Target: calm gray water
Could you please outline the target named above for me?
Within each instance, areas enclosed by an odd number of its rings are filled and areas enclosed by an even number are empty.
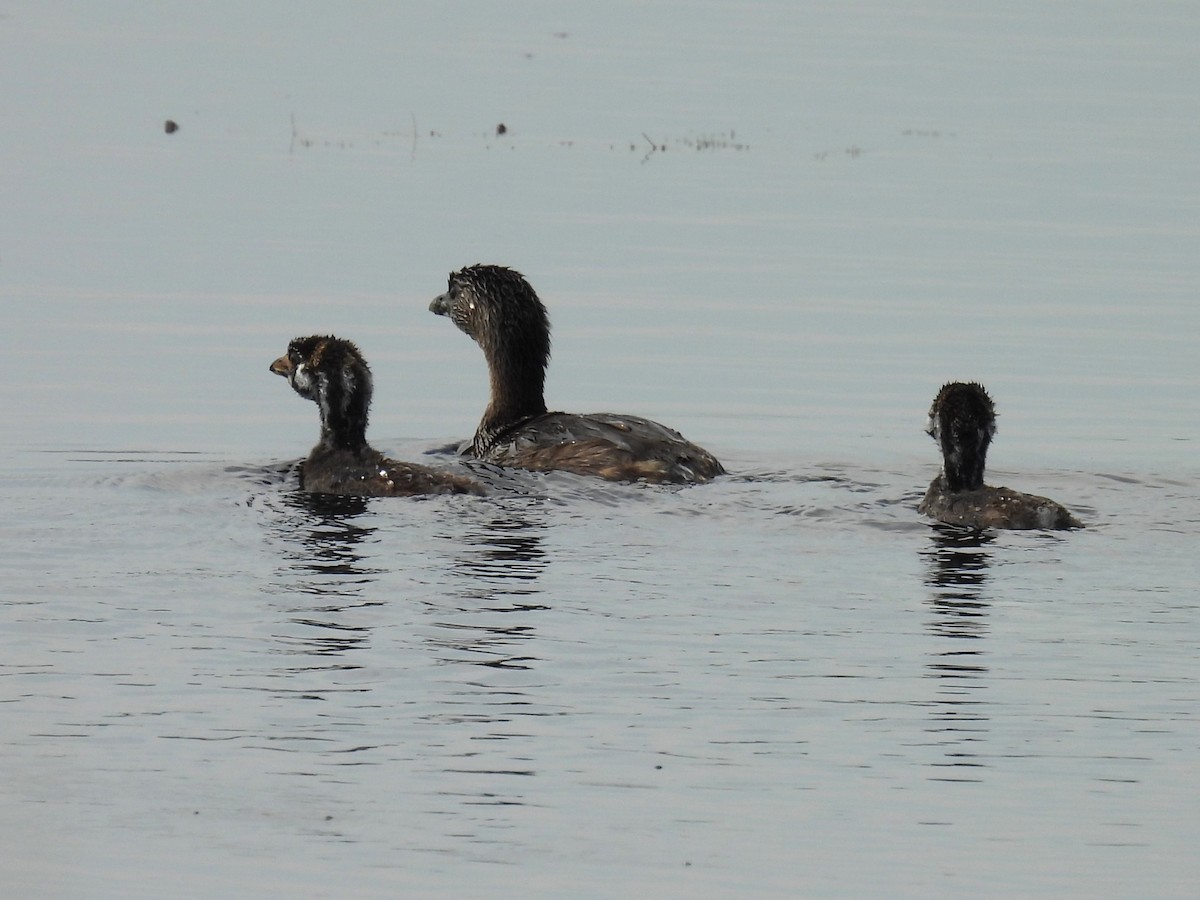
[[[12,2],[0,9],[0,286],[5,314],[0,486],[0,882],[12,897],[777,896],[1193,896],[1200,873],[1200,591],[1200,365],[1200,196],[1200,16],[1186,4],[1023,4],[971,12],[956,4],[807,5],[780,3],[461,4],[424,9],[291,3],[103,6]],[[452,269],[483,260],[522,269],[548,303],[556,328],[547,399],[558,408],[648,414],[717,452],[732,475],[704,488],[668,489],[481,471],[499,490],[487,499],[329,501],[298,493],[289,466],[313,444],[317,412],[266,370],[293,336],[330,331],[357,341],[377,375],[371,438],[382,450],[411,460],[471,432],[485,401],[486,374],[476,346],[425,308]],[[988,480],[1055,497],[1085,519],[1083,532],[964,535],[931,527],[914,509],[939,460],[921,426],[934,392],[948,378],[984,381],[1001,411]]]

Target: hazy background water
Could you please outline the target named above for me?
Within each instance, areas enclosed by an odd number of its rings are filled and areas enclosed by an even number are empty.
[[[865,5],[772,3],[467,4],[422,7],[304,4],[0,5],[0,282],[4,312],[0,641],[0,873],[14,896],[779,895],[1192,895],[1197,878],[1197,537],[1200,533],[1198,279],[1199,14],[1186,4]],[[425,308],[452,269],[483,260],[520,268],[544,297],[556,326],[547,400],[568,410],[611,409],[659,418],[718,453],[733,474],[713,485],[681,491],[601,486],[559,475],[497,498],[321,503],[296,492],[286,467],[314,441],[317,414],[266,369],[293,336],[326,330],[357,340],[376,373],[373,442],[406,459],[471,432],[485,401],[486,375],[477,347]],[[1082,533],[963,536],[932,530],[913,509],[938,460],[922,420],[937,386],[951,377],[983,380],[1001,409],[989,480],[1054,496],[1086,519]]]

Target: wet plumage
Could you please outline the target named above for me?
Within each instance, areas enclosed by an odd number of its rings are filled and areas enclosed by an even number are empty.
[[[642,417],[605,413],[583,415],[548,411],[544,401],[544,378],[550,355],[550,323],[544,306],[522,274],[501,266],[475,265],[451,274],[447,291],[430,304],[431,311],[446,316],[479,344],[488,363],[491,385],[490,403],[466,452],[495,463],[536,470],[563,470],[615,480],[684,483],[707,482],[724,471],[717,459],[670,428]]]
[[[412,464],[389,459],[368,444],[365,436],[373,387],[370,370],[354,343],[330,336],[314,336],[292,340],[285,355],[272,362],[269,370],[286,378],[297,394],[316,403],[320,411],[321,429],[319,440],[301,467],[301,488],[314,493],[362,496],[407,496],[448,493],[483,494],[483,489],[470,479]]]
[[[943,470],[931,483],[918,511],[945,523],[977,528],[1032,529],[1064,529],[1082,527],[1082,523],[1060,504],[1046,498],[1001,487],[991,487],[983,484],[987,450],[996,431],[994,404],[984,388],[976,383],[951,382],[943,386],[931,406],[926,430],[938,444],[943,456]]]

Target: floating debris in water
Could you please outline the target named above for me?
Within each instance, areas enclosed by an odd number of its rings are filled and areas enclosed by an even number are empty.
[[[548,145],[567,149],[605,147],[612,152],[626,150],[632,154],[640,153],[643,164],[653,157],[665,155],[669,150],[689,150],[705,154],[734,151],[738,153],[750,151],[752,145],[739,139],[735,131],[731,129],[727,131],[696,133],[681,137],[653,137],[646,131],[640,132],[640,139],[587,140],[569,137],[550,139]],[[419,128],[413,115],[411,129],[387,129],[367,138],[372,147],[385,147],[395,139],[408,139],[411,144],[409,158],[415,160],[420,138],[443,140],[447,136],[441,129]],[[345,139],[312,137],[301,131],[292,112],[289,153],[315,148],[357,149],[364,142]],[[491,150],[498,146],[505,147],[511,151],[530,150],[537,140],[511,138],[511,128],[504,122],[497,122],[490,130],[473,133],[484,140],[484,149]],[[853,156],[863,151],[853,147],[848,153]],[[507,138],[503,144],[493,142],[493,138]]]
[[[858,159],[865,151],[860,147],[856,145],[852,145],[839,152],[846,157],[852,159]],[[813,155],[816,160],[821,161],[825,161],[835,154],[835,151],[826,150],[818,152]]]
[[[734,130],[727,133],[719,133],[674,139],[674,143],[683,147],[700,151],[732,150],[740,152],[750,150],[750,144],[737,142]],[[656,153],[665,153],[668,148],[668,141],[657,143],[643,131],[642,136],[649,145],[649,147],[642,159],[643,164]],[[630,147],[631,151],[635,149],[635,145],[631,143]]]
[[[173,120],[169,119],[165,121],[164,130],[166,134],[172,134],[179,130],[179,125]]]

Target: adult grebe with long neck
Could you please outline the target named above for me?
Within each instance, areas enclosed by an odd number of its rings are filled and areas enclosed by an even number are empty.
[[[301,467],[301,488],[314,493],[362,496],[405,496],[452,493],[484,494],[483,488],[471,479],[387,458],[369,445],[365,437],[373,388],[372,376],[364,358],[352,342],[331,336],[313,336],[292,340],[285,354],[272,363],[269,370],[286,378],[297,394],[318,404],[321,420],[320,438]]]
[[[932,404],[926,430],[939,445],[943,456],[943,470],[931,483],[917,511],[945,523],[976,528],[1031,529],[1065,529],[1082,527],[1082,523],[1060,504],[1046,498],[1001,487],[990,487],[983,484],[987,450],[996,431],[994,404],[981,384],[952,382],[942,387]]]
[[[544,378],[550,355],[550,326],[546,309],[524,277],[516,270],[494,265],[475,265],[450,274],[448,290],[431,302],[430,311],[447,317],[480,345],[490,370],[491,398],[470,445],[464,452],[495,463],[540,471],[563,470],[618,481],[703,483],[725,472],[717,458],[668,427],[641,417],[608,413],[582,415],[548,411],[544,401]]]

